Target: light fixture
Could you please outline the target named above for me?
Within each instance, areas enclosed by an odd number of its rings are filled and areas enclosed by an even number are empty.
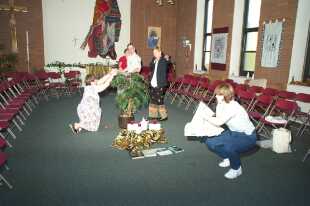
[[[163,1],[164,3],[164,0],[155,0],[155,4],[156,2],[158,6],[163,6],[164,5]],[[169,5],[174,5],[175,4],[174,0],[166,0],[166,4]]]

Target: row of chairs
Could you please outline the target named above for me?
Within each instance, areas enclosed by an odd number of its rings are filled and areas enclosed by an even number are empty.
[[[42,99],[48,100],[52,96],[58,97],[63,93],[69,94],[80,89],[81,84],[78,80],[79,72],[72,71],[65,74],[66,84],[60,82],[61,75],[59,73],[51,72],[42,72],[44,71],[33,74],[25,72],[14,72],[2,73],[0,84],[0,158],[0,185],[3,181],[10,189],[14,187],[4,177],[1,172],[9,169],[7,163],[8,159],[7,155],[3,151],[5,147],[13,147],[9,140],[9,136],[14,139],[16,139],[15,129],[21,132],[27,118]]]
[[[171,99],[170,104],[177,102],[178,107],[184,103],[186,111],[192,105],[195,111],[199,102],[202,101],[209,105],[214,102],[215,98],[214,89],[215,91],[216,86],[223,82],[229,83],[235,88],[236,98],[242,104],[249,113],[250,117],[257,123],[257,130],[260,132],[265,132],[266,137],[268,133],[266,129],[266,125],[274,127],[287,126],[288,121],[282,121],[286,124],[278,123],[271,123],[266,117],[274,113],[280,113],[290,120],[294,119],[294,120],[298,119],[300,121],[301,125],[298,131],[298,135],[302,135],[307,127],[309,126],[309,112],[301,111],[298,106],[299,101],[310,104],[310,95],[301,93],[297,94],[293,92],[285,91],[281,91],[271,88],[264,88],[257,86],[249,86],[245,84],[236,84],[233,80],[227,79],[223,81],[221,80],[217,80],[210,82],[208,78],[187,74],[171,82],[166,94],[166,97]]]
[[[8,74],[2,76],[2,80],[0,84],[0,136],[1,141],[0,148],[3,150],[6,146],[12,147],[12,145],[8,139],[9,134],[13,139],[16,139],[16,136],[14,132],[15,127],[16,129],[21,132],[25,121],[32,111],[36,106],[39,102],[39,93],[43,91],[38,87],[33,87],[28,84],[28,80],[31,81],[23,74],[15,73],[13,78]],[[0,153],[0,169],[4,168],[8,170],[7,162],[8,158],[6,154],[2,151]],[[11,189],[13,186],[4,177],[0,172],[0,182],[4,182]],[[11,80],[9,82],[7,78]]]

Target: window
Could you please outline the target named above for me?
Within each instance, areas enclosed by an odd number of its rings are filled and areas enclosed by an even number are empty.
[[[307,46],[306,55],[305,64],[304,68],[303,81],[308,81],[306,82],[310,81],[310,26],[309,24],[308,35]]]
[[[211,53],[211,44],[212,26],[213,8],[213,0],[206,0],[205,7],[205,11],[204,30],[203,51],[202,60],[203,61],[202,64],[203,69],[206,70],[209,68]]]
[[[248,72],[252,75],[253,72],[254,74],[255,67],[256,51],[258,40],[258,32],[260,15],[261,1],[262,0],[245,0],[244,20],[243,27],[242,45],[241,56],[240,72],[240,76],[245,76]]]

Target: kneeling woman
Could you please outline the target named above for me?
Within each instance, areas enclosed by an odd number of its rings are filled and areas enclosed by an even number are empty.
[[[100,100],[99,93],[105,90],[110,84],[113,78],[117,74],[117,70],[112,70],[112,71],[101,78],[101,79],[97,80],[94,75],[87,75],[85,80],[86,86],[84,87],[84,91],[82,99],[80,103],[77,108],[77,112],[80,120],[78,123],[71,124],[69,125],[74,133],[79,133],[83,129],[90,131],[97,131],[99,127],[101,116],[101,110],[99,102]]]
[[[245,152],[254,147],[256,143],[256,134],[254,125],[252,124],[246,111],[238,102],[234,100],[234,92],[233,88],[230,84],[225,83],[218,85],[215,91],[217,101],[216,112],[216,117],[206,117],[205,119],[209,122],[217,126],[222,126],[220,125],[227,124],[228,129],[218,136],[212,138],[208,138],[205,142],[210,150],[214,152],[222,158],[223,158],[223,161],[219,163],[219,167],[232,167],[224,176],[229,179],[233,179],[237,177],[242,174],[242,171],[240,157],[240,153]]]

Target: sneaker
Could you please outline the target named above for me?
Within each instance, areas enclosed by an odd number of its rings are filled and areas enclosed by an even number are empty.
[[[222,160],[219,164],[218,163],[219,167],[224,167],[222,168],[229,167],[230,166],[230,162],[228,158],[224,159],[223,158],[223,162]]]
[[[77,134],[79,132],[76,128],[75,130],[74,124],[69,124],[69,126],[74,134]]]
[[[230,179],[234,179],[241,175],[242,174],[242,170],[241,165],[237,170],[231,169],[224,175],[225,178]]]

